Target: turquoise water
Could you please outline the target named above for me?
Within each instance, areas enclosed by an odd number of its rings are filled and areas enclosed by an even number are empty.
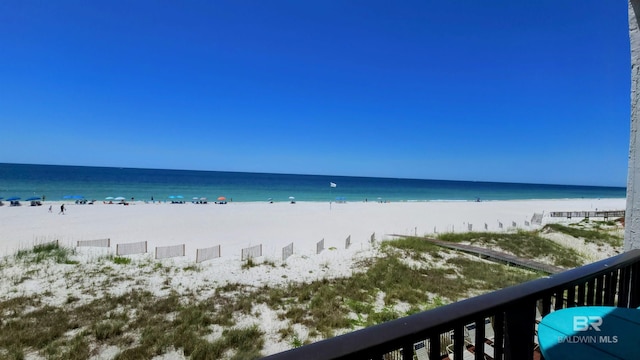
[[[188,201],[194,197],[206,197],[212,201],[221,196],[233,201],[265,201],[270,198],[276,201],[287,201],[292,196],[298,201],[327,201],[342,197],[347,201],[423,201],[446,200],[473,201],[477,199],[488,200],[591,198],[625,198],[627,189],[620,187],[607,187],[454,181],[311,175],[174,170],[14,164],[0,164],[0,197],[7,198],[16,196],[23,199],[45,195],[47,200],[62,200],[71,196],[82,196],[88,199],[101,200],[108,196],[139,200],[165,200],[172,196],[181,196]],[[331,187],[330,182],[336,183],[336,187]]]

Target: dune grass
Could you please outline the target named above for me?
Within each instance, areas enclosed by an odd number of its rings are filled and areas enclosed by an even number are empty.
[[[538,278],[543,274],[487,261],[436,246],[420,238],[409,238],[381,242],[378,256],[361,261],[350,277],[326,278],[306,283],[292,283],[282,286],[265,285],[261,287],[236,284],[217,285],[212,293],[202,300],[190,293],[179,294],[171,289],[162,296],[134,287],[119,296],[103,295],[89,301],[77,299],[61,307],[47,306],[42,296],[18,297],[0,302],[0,358],[23,359],[30,352],[37,352],[48,359],[87,359],[101,346],[115,346],[122,350],[114,358],[119,360],[149,358],[177,349],[191,359],[253,359],[261,357],[266,337],[256,322],[240,326],[236,323],[238,318],[256,318],[256,305],[265,305],[276,313],[282,325],[276,333],[293,347],[348,331],[384,322],[476,295]],[[564,257],[572,264],[578,264],[577,254],[533,233],[512,234],[474,233],[441,235],[442,240],[467,242],[485,246],[495,246],[523,257],[550,258]],[[41,253],[57,261],[57,247],[18,254],[15,258],[37,264],[34,259]],[[185,270],[168,266],[142,266],[121,261],[120,266],[129,266],[170,276],[172,272]],[[309,336],[303,337],[294,329],[299,326],[307,328]],[[212,337],[215,328],[225,329]],[[116,263],[115,258],[104,265]],[[108,274],[116,274],[112,267]]]
[[[78,264],[79,261],[71,260],[70,256],[75,255],[75,249],[60,246],[57,242],[48,242],[50,243],[41,244],[33,246],[31,250],[20,250],[15,254],[15,258],[22,261],[30,263],[39,264],[48,260],[51,260],[60,264]]]
[[[588,243],[594,243],[598,245],[603,245],[607,244],[613,247],[621,247],[623,243],[623,237],[618,235],[613,234],[603,229],[597,222],[592,229],[587,229],[576,226],[566,226],[559,224],[550,224],[546,225],[543,231],[554,231],[569,235],[576,238],[581,239]],[[606,223],[606,225],[611,226],[616,224]],[[584,222],[582,222],[578,223],[584,225]]]
[[[472,245],[476,245],[490,248],[495,247],[523,258],[538,259],[547,257],[551,259],[554,265],[567,268],[572,268],[583,265],[585,260],[581,257],[579,253],[573,249],[564,247],[553,241],[540,236],[538,232],[534,231],[519,231],[514,233],[473,232],[463,233],[445,233],[438,236],[439,240],[454,242],[466,242]]]

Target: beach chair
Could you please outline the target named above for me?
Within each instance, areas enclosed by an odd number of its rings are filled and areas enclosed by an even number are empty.
[[[417,360],[429,360],[428,348],[425,341],[421,341],[421,342],[414,344],[414,353]]]
[[[471,352],[466,349],[463,352],[463,360],[475,360],[475,354]],[[453,351],[453,344],[451,344],[447,346],[447,355],[449,359],[449,360],[453,360],[455,359]]]
[[[493,359],[495,355],[494,349],[492,345],[495,340],[495,335],[492,323],[490,318],[485,318],[485,342],[483,345],[485,355]],[[464,326],[465,336],[465,342],[475,346],[476,330],[476,323],[472,323]],[[491,344],[487,344],[487,340],[491,342]]]

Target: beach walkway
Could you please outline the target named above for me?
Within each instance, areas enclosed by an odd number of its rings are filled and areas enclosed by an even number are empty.
[[[614,211],[582,211],[560,212],[550,212],[550,217],[565,217],[569,219],[574,217],[579,218],[587,218],[585,219],[594,218],[604,218],[605,221],[611,217],[618,218],[625,218],[625,210],[616,210]]]
[[[532,270],[544,272],[548,274],[555,274],[567,270],[562,268],[551,265],[538,262],[530,259],[522,258],[509,254],[493,250],[475,246],[455,243],[443,241],[432,238],[428,238],[424,237],[423,239],[439,246],[468,253],[486,259],[493,261],[505,263],[518,266]],[[391,236],[406,238],[413,236],[405,235],[391,234]]]

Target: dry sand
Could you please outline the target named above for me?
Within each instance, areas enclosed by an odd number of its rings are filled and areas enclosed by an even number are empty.
[[[137,202],[127,206],[98,203],[93,205],[66,204],[67,212],[63,215],[59,214],[61,203],[47,203],[43,206],[0,207],[0,256],[5,256],[5,266],[0,266],[0,301],[15,297],[47,293],[45,303],[61,307],[73,296],[77,303],[88,302],[104,293],[121,294],[133,288],[141,288],[161,296],[171,291],[205,297],[221,285],[235,283],[257,286],[281,284],[294,281],[310,281],[327,277],[348,276],[357,270],[357,260],[377,256],[377,249],[369,244],[373,233],[377,241],[392,239],[391,234],[407,234],[428,235],[437,232],[464,232],[472,223],[473,230],[484,231],[485,223],[489,231],[510,231],[514,222],[518,228],[532,230],[541,226],[525,225],[535,213],[544,213],[543,223],[569,221],[548,216],[551,211],[621,210],[625,208],[625,199],[581,199],[577,200],[544,200],[465,202],[408,202],[386,203],[368,202],[337,204],[311,202],[285,203],[174,204]],[[77,248],[76,258],[84,265],[80,274],[76,266],[63,264],[37,270],[38,264],[16,265],[6,259],[19,249],[30,249],[34,244],[57,240],[64,246],[74,247],[78,240],[90,240],[111,238],[111,248]],[[147,241],[149,253],[130,256],[135,263],[158,263],[183,269],[195,264],[196,249],[221,245],[221,257],[201,263],[197,271],[175,271],[169,278],[152,267],[132,266],[117,269],[120,282],[108,279],[114,275],[102,270],[104,255],[115,254],[115,244]],[[258,318],[236,319],[238,324],[258,324],[266,334],[265,355],[285,350],[291,346],[279,338],[277,330],[285,326],[270,309],[257,309]],[[263,244],[263,256],[256,261],[272,261],[276,266],[241,269],[241,248]],[[161,260],[153,260],[154,247],[185,244],[186,256]],[[580,250],[592,260],[612,256],[584,246]],[[282,265],[282,247],[294,243],[294,254]],[[104,348],[96,358],[107,359],[117,353],[118,349]],[[316,255],[316,242],[325,239],[325,251]],[[345,250],[346,236],[351,236],[352,247]],[[171,353],[162,358],[184,358],[178,353]],[[304,327],[295,329],[304,338]],[[24,273],[38,274],[25,280]]]
[[[387,239],[389,234],[431,234],[435,232],[467,232],[470,223],[475,231],[484,231],[485,223],[490,231],[507,230],[515,222],[518,228],[531,229],[535,227],[525,225],[525,221],[530,221],[534,213],[545,213],[544,222],[563,220],[548,218],[550,211],[576,211],[621,210],[625,208],[625,199],[581,199],[577,200],[543,200],[464,202],[407,202],[385,203],[368,202],[336,204],[314,202],[288,203],[231,203],[224,205],[212,204],[177,204],[137,202],[127,206],[112,204],[76,205],[72,203],[66,205],[66,214],[59,215],[60,203],[52,203],[52,213],[48,212],[50,202],[42,206],[0,207],[0,255],[6,255],[40,242],[59,240],[61,245],[74,246],[77,241],[110,238],[112,244],[147,241],[150,251],[159,246],[185,244],[187,260],[195,260],[196,249],[221,244],[223,257],[239,258],[242,248],[262,244],[264,256],[270,259],[279,259],[283,247],[293,242],[296,254],[315,254],[315,243],[325,238],[325,247],[344,248],[345,238],[350,235],[354,245],[364,246],[374,233],[377,240]],[[498,228],[501,221],[503,229]]]

